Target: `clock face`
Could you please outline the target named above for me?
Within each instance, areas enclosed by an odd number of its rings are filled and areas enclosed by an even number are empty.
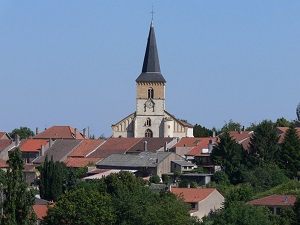
[[[154,106],[154,102],[153,101],[149,99],[146,103],[146,105],[148,108],[152,108]]]

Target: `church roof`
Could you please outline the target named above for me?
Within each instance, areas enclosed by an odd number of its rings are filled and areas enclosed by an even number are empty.
[[[136,80],[136,82],[163,82],[165,83],[166,81],[162,75],[160,70],[160,66],[159,61],[157,48],[155,34],[154,30],[153,23],[151,22],[149,34],[147,44],[144,60],[142,70],[142,72]]]

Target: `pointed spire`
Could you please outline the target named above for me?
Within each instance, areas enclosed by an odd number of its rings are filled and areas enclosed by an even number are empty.
[[[153,21],[151,20],[150,30],[149,33],[146,50],[143,63],[142,72],[138,78],[137,77],[136,82],[152,82],[150,81],[157,82],[166,82],[160,71],[160,67],[157,48],[155,34],[154,30]]]

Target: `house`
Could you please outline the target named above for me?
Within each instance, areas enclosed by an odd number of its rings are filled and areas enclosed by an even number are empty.
[[[181,157],[185,157],[185,154],[189,151],[200,142],[203,138],[190,138],[184,137],[180,139],[175,145],[171,147],[170,151],[171,151],[177,154],[183,156]]]
[[[38,198],[35,199],[35,204],[33,205],[33,209],[37,217],[37,223],[35,224],[39,225],[42,224],[43,219],[46,215],[47,216],[48,207],[52,207],[53,205],[54,204],[46,200]]]
[[[96,164],[97,168],[104,169],[109,169],[132,170],[137,170],[137,176],[144,177],[152,175],[157,175],[161,177],[162,174],[166,174],[170,172],[171,168],[171,160],[182,160],[182,158],[174,153],[170,152],[159,152],[155,153],[149,152],[143,152],[137,155],[133,154],[113,154]]]
[[[141,152],[142,152],[146,151],[155,153],[161,151],[159,152],[169,151],[170,147],[177,143],[177,138],[170,138],[166,137],[156,138],[155,137],[151,138],[147,137],[149,138],[143,138],[138,142],[126,151],[126,154],[138,154]]]
[[[130,171],[132,170],[124,170],[108,169],[110,170],[106,169],[97,169],[97,173],[95,173],[92,175],[87,176],[83,178],[83,180],[87,180],[100,179],[114,173],[118,173],[122,171],[127,171],[133,173],[137,172],[135,171],[137,170]]]
[[[191,216],[195,216],[201,219],[206,215],[208,215],[212,212],[216,210],[221,208],[224,201],[224,197],[214,188],[177,188],[171,187],[169,191],[180,197],[182,197],[185,202],[190,204],[190,211],[189,211]]]
[[[279,143],[282,143],[284,140],[286,133],[289,128],[290,127],[277,127],[277,130],[280,137],[279,139]],[[295,127],[295,128],[297,132],[298,137],[300,138],[300,127]]]
[[[20,141],[20,143],[18,147],[20,150],[25,163],[32,163],[33,160],[38,157],[44,155],[45,149],[46,151],[49,147],[49,140],[37,139],[24,139]]]
[[[5,161],[8,160],[8,152],[16,146],[17,146],[18,143],[14,142],[9,135],[5,132],[0,132],[0,159],[5,160]]]
[[[236,140],[236,142],[242,145],[244,150],[248,150],[250,141],[251,141],[251,138],[253,134],[253,131],[229,131],[230,136],[235,140]]]
[[[185,154],[186,159],[194,163],[200,167],[206,168],[209,172],[213,172],[215,170],[215,166],[212,163],[210,155],[213,148],[217,141],[217,137],[209,137],[205,138],[201,138],[194,142],[194,146]]]
[[[171,172],[177,172],[181,173],[190,172],[194,170],[196,167],[197,169],[197,165],[196,165],[184,160],[172,160],[171,163]]]
[[[25,164],[24,167],[23,171],[24,177],[25,180],[28,185],[32,185],[36,186],[37,185],[36,180],[36,179],[39,174],[37,173],[36,166],[38,165],[32,164]]]
[[[74,151],[71,152],[64,161],[64,162],[67,166],[68,167],[78,168],[86,166],[89,164],[94,164],[101,160],[101,157],[97,157],[93,158],[93,157],[86,158],[94,152],[102,145],[106,142],[102,139],[85,139],[80,142],[78,146],[75,147]]]
[[[40,133],[38,133],[38,130],[36,135],[31,138],[36,139],[50,139],[54,140],[59,139],[85,139],[86,137],[85,132],[85,128],[83,134],[82,134],[75,128],[68,126],[53,126],[49,128]]]
[[[295,203],[297,198],[295,195],[275,195],[277,194],[273,195],[257,199],[247,202],[247,204],[267,207],[271,210],[274,215],[279,215],[282,208],[285,207],[290,207],[294,206]]]
[[[62,162],[66,159],[68,155],[72,153],[80,143],[83,140],[73,139],[56,139],[52,145],[50,142],[50,147],[46,150],[44,155],[37,158],[33,160],[33,163],[36,164],[42,164],[44,161],[46,156],[48,156],[48,160],[52,160],[50,159],[53,158],[53,161],[57,161]]]
[[[104,159],[108,157],[112,154],[125,154],[126,152],[140,141],[143,139],[141,138],[108,138],[103,145],[99,146],[96,150],[87,156],[87,158],[99,158]]]

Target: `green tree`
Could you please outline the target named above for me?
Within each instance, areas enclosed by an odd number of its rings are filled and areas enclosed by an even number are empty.
[[[16,135],[19,135],[20,139],[28,139],[30,137],[34,136],[34,133],[30,128],[26,127],[19,127],[21,128],[17,128],[13,130],[9,133],[10,137],[12,137],[14,140]]]
[[[54,162],[52,156],[50,161],[48,161],[48,157],[46,155],[44,163],[40,166],[39,171],[40,169],[40,185],[39,183],[40,194],[43,199],[57,201],[62,194],[63,194],[65,187],[64,188],[64,183],[66,182],[68,174],[67,169],[64,163],[60,162]]]
[[[8,163],[9,167],[6,173],[5,179],[6,179],[4,190],[5,200],[3,206],[5,217],[2,218],[2,224],[11,225],[31,225],[36,223],[36,216],[33,210],[34,200],[34,196],[32,191],[28,190],[28,186],[23,177],[23,172],[24,166],[21,152],[18,147],[14,151],[10,152],[9,157]]]
[[[104,195],[99,192],[94,190],[88,191],[81,189],[77,189],[66,194],[58,201],[56,203],[54,207],[49,207],[48,214],[45,218],[44,223],[46,225],[104,225],[115,224],[115,218],[111,202],[111,199],[109,195]]]
[[[236,186],[229,191],[225,198],[224,207],[227,208],[232,204],[238,202],[245,202],[250,201],[253,195],[253,192],[252,187],[247,184],[246,185],[242,185]]]
[[[208,137],[212,135],[212,131],[207,128],[200,126],[202,125],[195,124],[193,128],[193,133],[194,137]]]
[[[250,139],[249,150],[247,155],[247,159],[253,167],[254,166],[261,163],[271,163],[276,162],[280,148],[279,143],[278,145],[279,137],[276,127],[274,125],[271,120],[265,120],[255,127],[253,135]]]
[[[168,184],[170,183],[170,179],[168,175],[166,174],[162,174],[162,179],[163,183]]]
[[[242,202],[235,202],[228,207],[215,214],[213,218],[213,225],[222,225],[226,224],[235,225],[272,225],[276,224],[276,220],[275,216],[272,215],[270,210],[267,208],[258,206],[248,205]]]
[[[227,121],[221,129],[221,132],[230,131],[240,131],[241,129],[241,124],[233,121],[231,118],[227,124]]]
[[[300,140],[297,131],[294,126],[291,126],[286,132],[283,142],[281,145],[281,150],[280,150],[278,159],[280,168],[285,169],[290,178],[296,177],[298,172],[300,171]]]
[[[242,159],[242,153],[243,149],[241,145],[236,142],[230,135],[228,131],[226,131],[221,135],[220,136],[220,140],[218,144],[219,145],[215,145],[212,151],[211,156],[212,161],[214,165],[220,165],[222,169],[228,176],[232,184],[239,182],[240,178],[240,171]]]
[[[161,180],[159,176],[158,175],[154,175],[150,177],[149,181],[152,183],[156,184],[160,183],[160,179]]]
[[[284,118],[282,117],[283,118],[278,118],[274,124],[276,127],[289,127],[294,124],[291,122],[290,122]]]
[[[282,184],[288,180],[288,179],[285,175],[284,171],[279,168],[276,164],[260,164],[253,168],[245,170],[242,171],[242,178],[244,183],[248,183],[252,186],[255,193],[265,191],[269,189],[278,185]]]

